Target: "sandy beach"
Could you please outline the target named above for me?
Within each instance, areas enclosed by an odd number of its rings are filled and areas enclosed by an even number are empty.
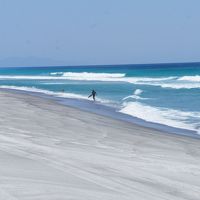
[[[199,200],[200,198],[200,140],[187,137],[169,134],[131,124],[61,105],[51,100],[24,94],[12,93],[1,89],[0,97],[0,200],[100,200]]]

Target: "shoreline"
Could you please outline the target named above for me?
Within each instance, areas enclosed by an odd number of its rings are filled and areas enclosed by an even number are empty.
[[[200,188],[200,157],[199,140],[189,137],[172,134],[164,134],[160,131],[129,123],[62,105],[51,99],[47,99],[27,94],[21,94],[1,90],[0,93],[0,164],[0,199],[8,200],[13,199],[27,200],[46,199],[50,200],[57,199],[63,200],[70,199],[86,199],[109,200],[113,199],[120,200],[130,200],[134,199],[141,200],[158,200],[162,199],[171,200],[178,200],[183,199],[198,200]]]
[[[93,113],[99,115],[126,122],[130,123],[134,125],[138,125],[142,127],[148,128],[162,132],[166,134],[170,134],[181,135],[194,138],[196,139],[200,139],[200,135],[194,131],[186,129],[179,128],[168,126],[168,125],[151,122],[123,113],[118,112],[112,107],[98,103],[93,103],[92,101],[84,100],[85,99],[66,98],[58,97],[38,92],[34,92],[14,89],[0,88],[0,91],[7,91],[13,93],[36,96],[36,97],[53,100],[54,102],[65,106],[72,107],[76,109],[79,109],[86,112]]]

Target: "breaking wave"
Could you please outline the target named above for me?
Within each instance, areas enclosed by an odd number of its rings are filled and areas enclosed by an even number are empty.
[[[184,76],[178,79],[178,80],[183,81],[197,82],[200,82],[200,76],[198,75],[194,75],[196,76]]]
[[[10,80],[14,79],[13,80],[17,79],[18,80],[52,80],[79,80],[88,81],[86,80],[93,81],[111,81],[124,82],[140,84],[150,83],[153,81],[165,81],[174,79],[175,77],[154,78],[148,77],[126,77],[126,74],[120,73],[91,73],[85,72],[79,73],[69,72],[65,72],[67,73],[63,73],[62,76],[51,76],[53,75],[47,76],[32,76],[26,75],[28,76],[21,75],[15,76],[1,75],[0,78],[2,80],[10,79]]]
[[[49,74],[54,75],[63,75],[63,72],[52,72]]]
[[[135,95],[139,95],[143,93],[143,90],[139,89],[136,89],[134,93]]]
[[[178,83],[168,83],[156,84],[152,84],[150,85],[159,86],[163,88],[167,88],[178,89],[195,89],[200,88],[200,83],[182,83],[176,82]]]
[[[185,76],[179,77],[175,76],[165,77],[127,77],[125,73],[102,73],[82,72],[78,73],[74,72],[53,72],[48,75],[44,76],[40,75],[40,76],[28,76],[22,75],[14,76],[2,75],[0,76],[0,80],[57,80],[88,81],[95,81],[116,82],[124,82],[132,84],[141,85],[147,85],[156,86],[164,88],[181,89],[185,89],[200,88],[200,77],[199,75],[193,76]]]
[[[79,73],[75,72],[55,72],[53,73],[49,73],[52,75],[62,75],[62,77],[65,77],[71,80],[71,79],[74,80],[97,80],[107,78],[120,78],[125,77],[126,74],[122,73],[100,73],[84,72]]]
[[[141,99],[139,100],[144,99],[145,99],[147,98],[143,98],[139,96],[143,93],[143,90],[139,89],[136,89],[133,94],[134,95],[130,95],[124,98],[123,97],[123,101],[130,99],[138,99],[136,100]]]
[[[142,103],[136,102],[125,102],[122,109],[118,112],[120,112],[139,118],[149,122],[164,124],[172,127],[185,129],[194,131],[199,132],[200,122],[199,124],[200,118],[200,113],[198,112],[185,112],[177,110],[170,109],[157,107],[153,107]],[[191,123],[190,119],[192,118],[195,119],[195,123]]]

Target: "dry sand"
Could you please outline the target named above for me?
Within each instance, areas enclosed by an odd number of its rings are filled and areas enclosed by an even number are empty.
[[[82,111],[72,108],[60,105],[52,100],[43,99],[29,95],[13,93],[1,90],[0,93],[0,200],[100,200],[181,200],[200,200],[200,140],[187,137],[168,134],[120,121]]]

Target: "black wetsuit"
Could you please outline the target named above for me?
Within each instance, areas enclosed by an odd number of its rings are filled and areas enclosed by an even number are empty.
[[[91,96],[90,94],[88,97],[89,99],[92,95],[94,101],[95,101],[96,91],[92,90]]]

